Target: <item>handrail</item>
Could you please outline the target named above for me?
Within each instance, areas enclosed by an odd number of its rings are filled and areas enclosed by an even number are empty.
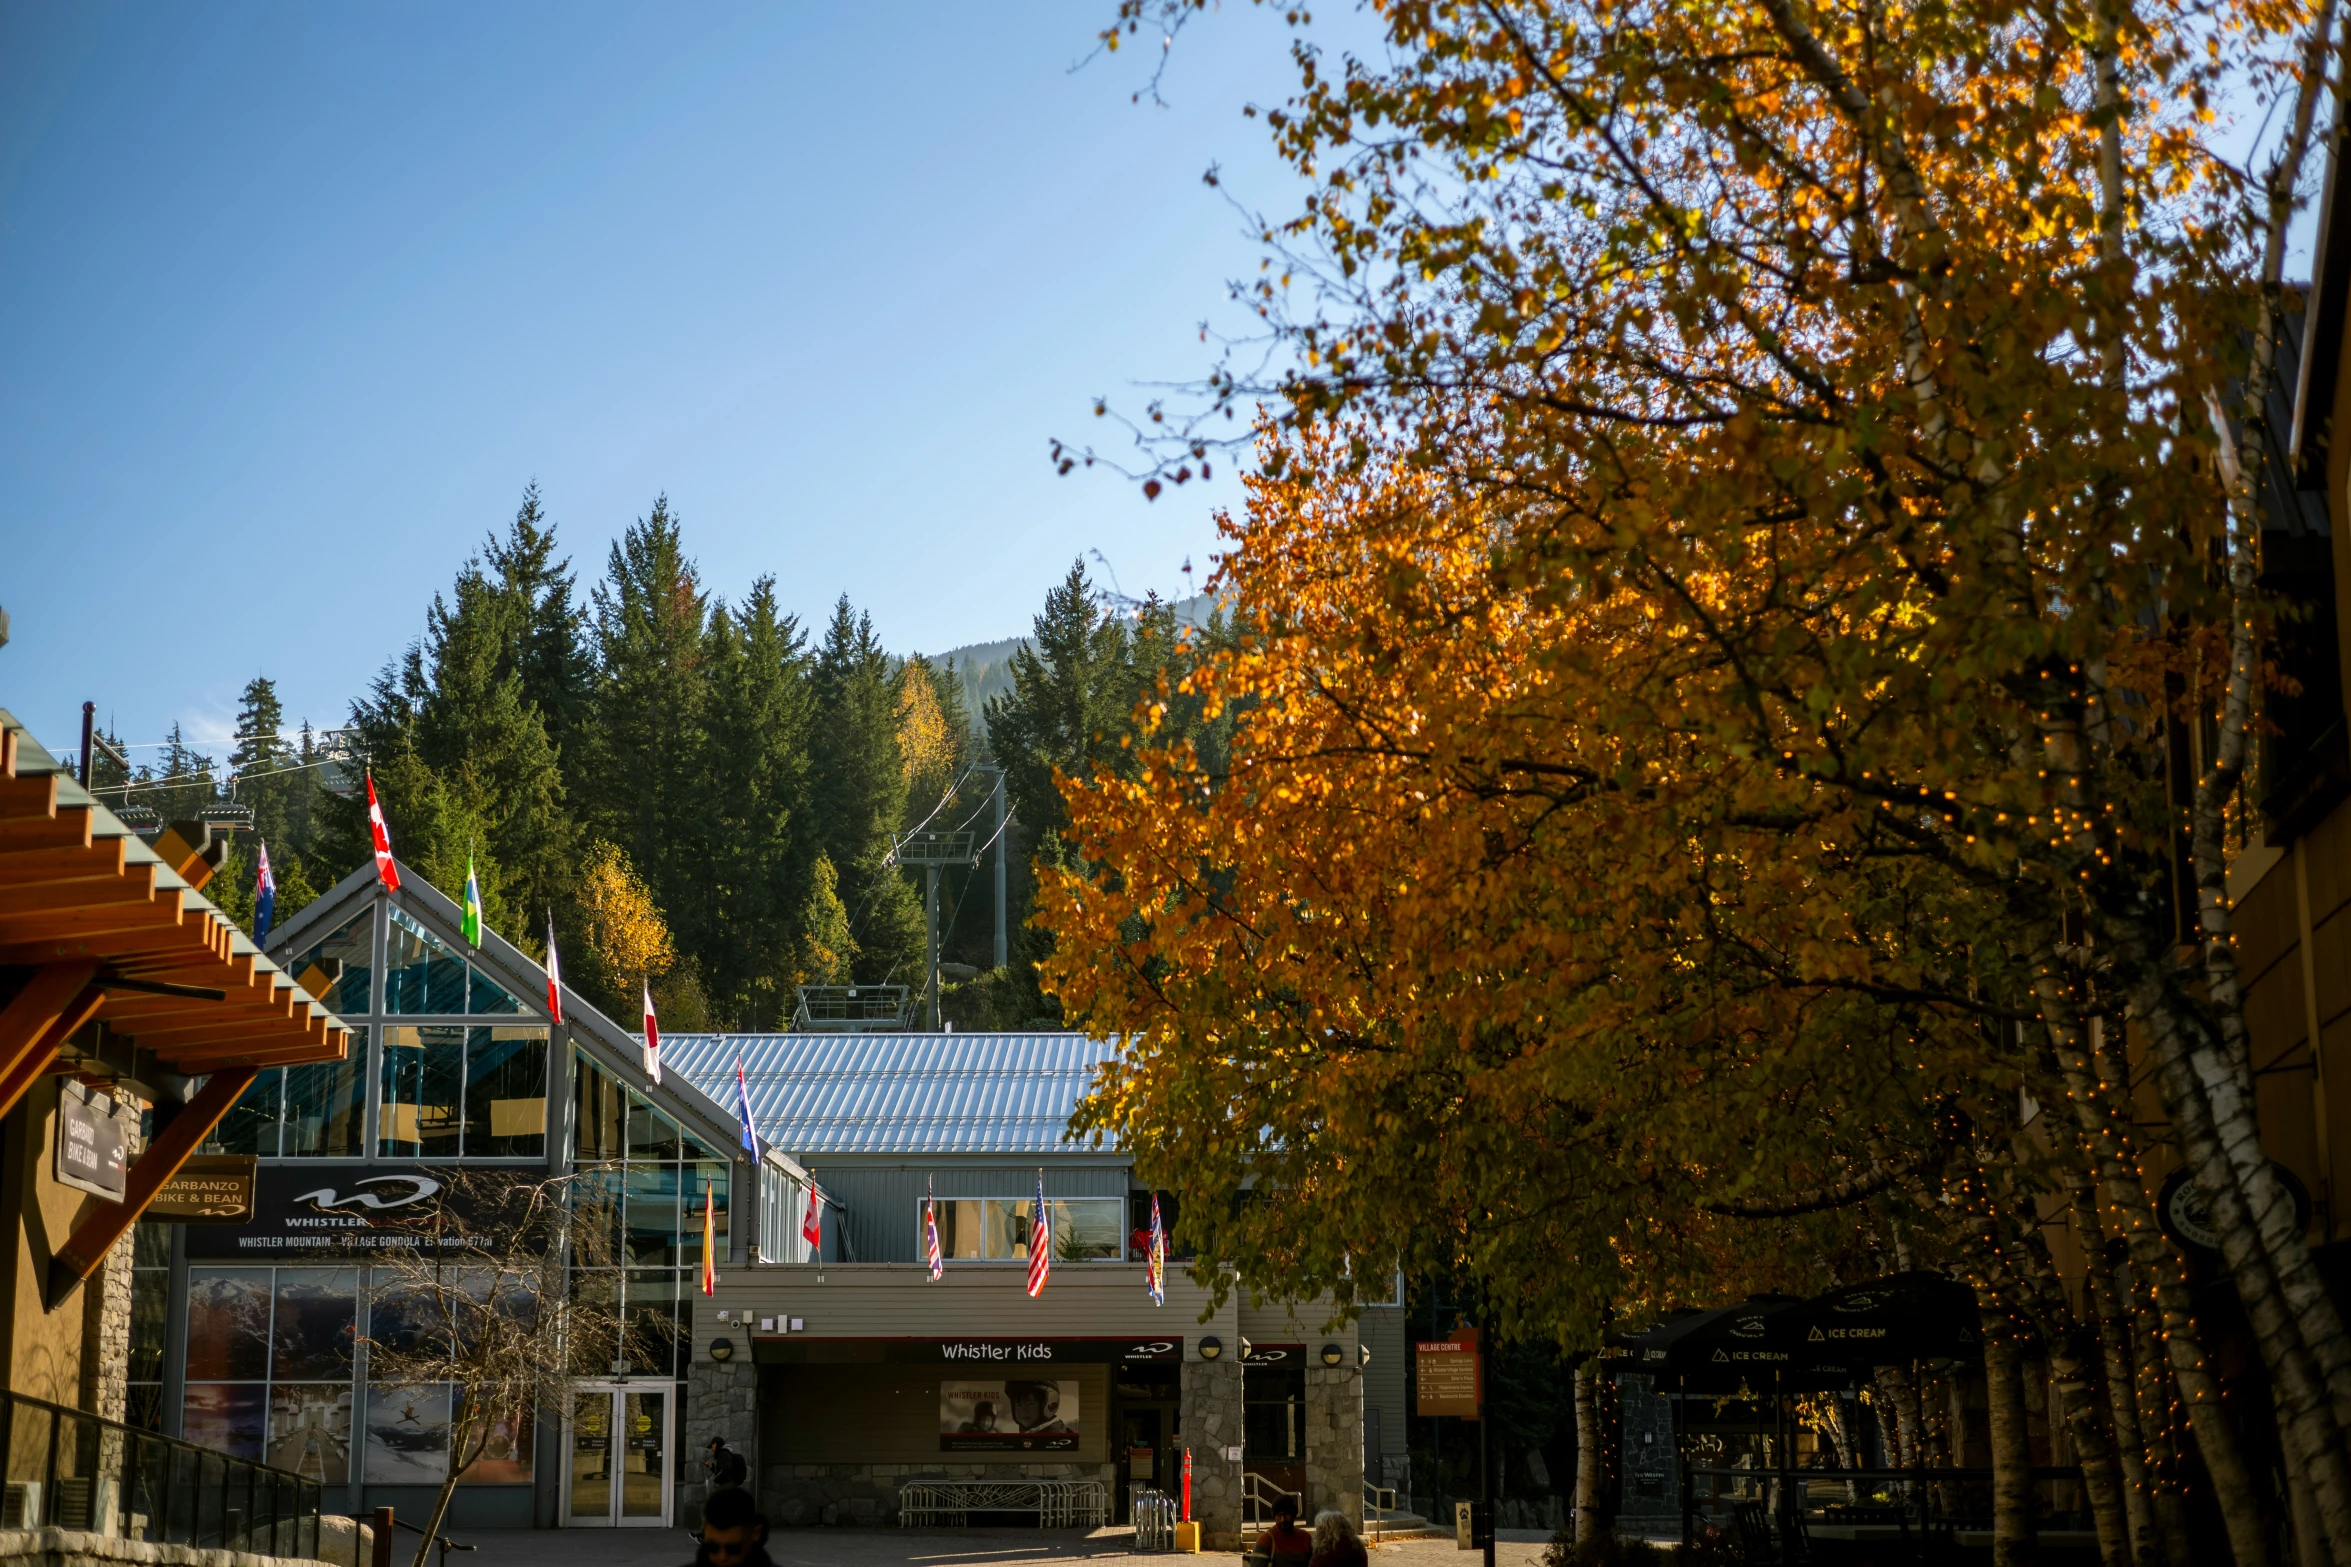
[[[64,1528],[152,1543],[176,1544],[284,1556],[315,1557],[318,1549],[321,1484],[299,1474],[0,1388],[0,1475],[0,1526],[13,1529]]]
[[[396,1529],[405,1529],[412,1533],[437,1541],[439,1548],[439,1561],[445,1565],[447,1554],[452,1550],[471,1553],[479,1550],[478,1546],[457,1542],[444,1534],[436,1535],[394,1516],[390,1520]]]
[[[1262,1528],[1270,1525],[1270,1511],[1276,1501],[1285,1496],[1302,1503],[1303,1497],[1278,1486],[1256,1471],[1245,1471],[1242,1484],[1243,1524],[1244,1532],[1252,1525]],[[1269,1516],[1251,1517],[1250,1512],[1252,1504]]]

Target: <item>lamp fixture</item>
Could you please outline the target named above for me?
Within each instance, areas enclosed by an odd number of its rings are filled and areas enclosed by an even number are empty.
[[[1367,1367],[1372,1357],[1371,1352],[1367,1344],[1358,1343],[1359,1367]]]
[[[1322,1346],[1319,1353],[1322,1363],[1327,1367],[1338,1367],[1344,1359],[1344,1351],[1337,1342],[1329,1342]]]
[[[726,1337],[719,1337],[712,1340],[709,1347],[710,1358],[716,1362],[725,1362],[731,1359],[734,1349],[731,1339]]]
[[[1213,1336],[1203,1336],[1197,1342],[1196,1348],[1201,1359],[1205,1361],[1213,1361],[1219,1358],[1222,1352],[1221,1340]]]

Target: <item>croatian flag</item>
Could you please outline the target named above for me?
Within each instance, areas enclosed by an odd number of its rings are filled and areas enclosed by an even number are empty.
[[[257,880],[254,923],[254,940],[257,945],[265,945],[268,932],[273,920],[276,886],[265,843],[259,844],[259,867]]]
[[[1040,1294],[1049,1277],[1052,1242],[1051,1226],[1042,1186],[1041,1168],[1037,1175],[1036,1197],[1028,1243],[1027,1293],[1033,1299]]]
[[[644,982],[643,995],[643,1063],[645,1072],[651,1083],[658,1085],[663,1081],[660,1060],[660,1040],[655,1006],[650,996],[649,979]]]
[[[370,772],[366,776],[366,791],[374,857],[381,882],[388,890],[397,891],[400,886],[400,877],[392,855],[387,826]]]
[[[924,1227],[929,1280],[933,1282],[939,1281],[943,1276],[943,1258],[935,1216],[935,1191],[926,1190]]]
[[[552,1022],[560,1025],[563,1021],[560,969],[554,922],[550,910],[548,916],[547,956],[546,967],[549,1009]]]
[[[1147,1291],[1156,1306],[1164,1306],[1167,1256],[1167,1241],[1158,1196],[1154,1192],[1151,1203],[1150,1228],[1146,1264]]]
[[[739,1143],[754,1163],[758,1162],[761,1152],[742,1065],[738,1054],[736,1062],[738,1113],[740,1130]]]

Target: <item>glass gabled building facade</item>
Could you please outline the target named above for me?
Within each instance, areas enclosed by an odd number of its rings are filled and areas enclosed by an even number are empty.
[[[796,1169],[772,1155],[755,1174],[738,1147],[734,1116],[681,1078],[649,1083],[637,1039],[566,991],[563,1024],[549,1016],[544,969],[495,932],[468,946],[457,906],[411,871],[389,892],[368,866],[271,934],[270,956],[311,981],[354,1031],[347,1060],[263,1071],[213,1133],[203,1152],[256,1160],[255,1212],[245,1224],[141,1224],[135,1254],[130,1408],[138,1423],[319,1478],[328,1510],[358,1514],[387,1503],[414,1516],[446,1476],[447,1387],[382,1387],[370,1379],[362,1342],[390,1325],[370,1260],[369,1214],[431,1198],[435,1171],[458,1167],[573,1176],[601,1188],[623,1236],[622,1264],[580,1284],[646,1320],[659,1351],[609,1383],[583,1384],[564,1417],[505,1430],[459,1482],[452,1528],[674,1522],[691,1341],[708,1197],[722,1264],[757,1247],[758,1213],[734,1194],[767,1195],[776,1232],[796,1193]]]

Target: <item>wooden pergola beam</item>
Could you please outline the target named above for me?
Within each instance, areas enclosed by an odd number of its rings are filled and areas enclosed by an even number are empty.
[[[84,983],[51,1013],[39,1032],[13,1050],[0,1051],[0,1119],[4,1119],[51,1065],[72,1033],[89,1021],[104,996]],[[69,980],[69,975],[62,975],[53,983],[62,988]],[[0,1014],[0,1025],[6,1022],[6,1014]],[[35,983],[51,971],[44,970]]]
[[[68,846],[88,846],[92,841],[94,813],[89,807],[75,807],[56,814],[26,816],[11,820],[0,820],[0,852]]]
[[[19,887],[63,881],[106,878],[119,875],[128,867],[128,838],[99,840],[86,847],[77,845],[0,852],[0,885]]]
[[[12,916],[0,915],[0,944],[34,941],[66,942],[82,938],[184,928],[187,923],[176,892],[167,899],[137,903]]]
[[[159,1133],[126,1173],[126,1197],[119,1203],[104,1203],[80,1224],[51,1260],[46,1303],[53,1312],[100,1267],[108,1251],[143,1213],[161,1189],[211,1133],[258,1074],[259,1067],[227,1067],[213,1074],[203,1087]]]
[[[156,900],[158,866],[147,865],[130,872],[73,880],[53,880],[26,887],[12,882],[0,883],[0,919],[13,919],[85,908],[113,908],[124,905],[145,905]]]

